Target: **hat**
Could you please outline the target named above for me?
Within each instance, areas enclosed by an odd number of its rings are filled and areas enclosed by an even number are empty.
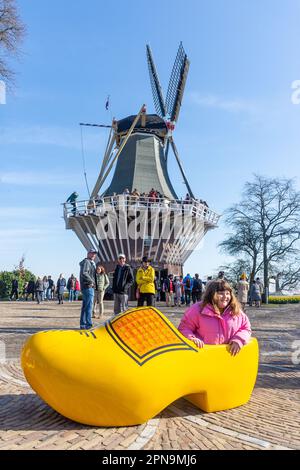
[[[126,258],[125,254],[121,253],[118,255],[118,259],[122,258],[126,259]]]
[[[142,258],[142,262],[146,262],[144,263],[149,262],[152,261],[147,257],[149,256],[145,256]]]
[[[88,253],[93,253],[98,254],[97,250],[96,250],[92,248],[88,250]]]

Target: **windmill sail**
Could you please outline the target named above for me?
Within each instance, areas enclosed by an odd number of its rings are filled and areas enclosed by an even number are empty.
[[[177,54],[172,71],[167,92],[166,103],[167,110],[171,121],[177,121],[180,109],[184,91],[186,81],[189,68],[190,62],[187,56],[181,43],[180,43]]]
[[[154,62],[151,50],[149,45],[147,45],[146,48],[147,59],[150,79],[152,91],[153,98],[156,112],[160,117],[164,118],[167,113],[165,103],[162,92],[162,90]]]

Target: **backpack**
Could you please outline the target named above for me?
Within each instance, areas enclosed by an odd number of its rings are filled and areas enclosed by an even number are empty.
[[[188,290],[191,286],[191,282],[190,278],[187,278],[185,284],[185,286]]]

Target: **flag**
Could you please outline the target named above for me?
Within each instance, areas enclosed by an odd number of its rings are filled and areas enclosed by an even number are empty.
[[[106,110],[108,110],[109,106],[109,101],[110,95],[108,95],[105,106]]]

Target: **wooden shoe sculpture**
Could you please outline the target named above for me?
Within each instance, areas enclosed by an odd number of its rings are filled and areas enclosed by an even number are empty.
[[[183,336],[163,314],[153,307],[141,307],[132,309],[111,319],[96,329],[90,330],[57,330],[37,333],[29,338],[23,349],[21,361],[25,377],[35,392],[54,409],[66,417],[81,423],[99,426],[124,426],[140,424],[153,417],[176,399],[184,397],[204,411],[209,412],[228,409],[245,404],[249,399],[256,380],[258,365],[258,345],[255,338],[234,357],[229,352],[228,345],[207,345],[202,349],[198,349],[193,343]]]

